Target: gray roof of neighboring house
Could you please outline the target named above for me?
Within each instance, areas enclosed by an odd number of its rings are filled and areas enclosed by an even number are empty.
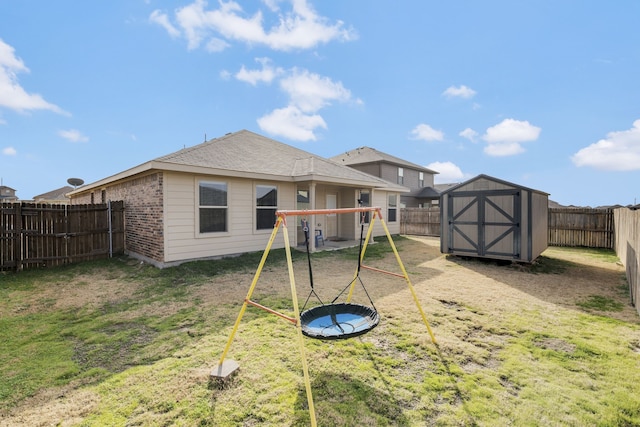
[[[440,193],[448,189],[459,185],[461,183],[459,182],[457,183],[453,183],[435,184],[434,186],[435,190],[439,192]]]
[[[332,157],[329,159],[341,164],[348,165],[366,164],[371,163],[384,162],[433,174],[438,174],[438,172],[394,156],[377,150],[370,147],[363,146]]]
[[[412,195],[417,198],[436,199],[440,197],[440,192],[434,188],[432,187],[424,187],[416,191],[414,195],[413,193]]]
[[[79,192],[139,173],[151,170],[168,170],[217,175],[267,179],[298,182],[311,181],[333,183],[341,185],[361,186],[393,190],[400,192],[408,192],[407,188],[323,158],[302,150],[246,130],[241,130],[157,158],[138,166],[113,176],[79,188],[73,192]]]
[[[58,189],[49,192],[34,196],[33,199],[36,200],[40,199],[49,200],[63,200],[69,198],[65,195],[74,189],[74,188],[70,186],[65,186]]]

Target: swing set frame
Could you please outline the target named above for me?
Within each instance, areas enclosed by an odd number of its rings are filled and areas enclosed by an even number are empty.
[[[290,322],[296,326],[298,347],[301,356],[304,380],[311,422],[312,427],[317,427],[316,418],[307,360],[305,355],[304,336],[300,319],[300,312],[296,288],[287,223],[287,216],[307,216],[329,214],[372,213],[366,237],[361,244],[358,267],[348,287],[349,291],[346,299],[347,303],[351,301],[356,283],[361,269],[403,278],[407,284],[433,344],[438,344],[406,270],[386,224],[382,216],[381,207],[359,207],[353,208],[302,210],[280,210],[276,212],[277,219],[244,301],[217,365],[210,374],[212,380],[223,381],[235,373],[239,367],[237,362],[225,359],[227,355],[245,312],[249,305],[263,310]],[[267,307],[251,300],[269,253],[280,229],[282,229],[293,305],[294,316],[289,316]],[[396,273],[364,265],[363,262],[368,244],[371,238],[376,219],[379,219],[399,266],[401,273]]]

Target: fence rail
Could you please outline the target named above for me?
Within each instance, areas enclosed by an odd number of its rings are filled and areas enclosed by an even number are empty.
[[[37,267],[59,265],[82,261],[104,258],[124,251],[124,202],[118,201],[105,204],[67,205],[38,204],[25,202],[0,204],[0,270],[19,270]]]

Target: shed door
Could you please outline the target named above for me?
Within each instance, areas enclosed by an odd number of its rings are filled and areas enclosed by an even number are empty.
[[[520,192],[516,190],[492,190],[481,192],[455,192],[450,194],[448,199],[449,225],[449,238],[448,246],[449,252],[491,257],[490,256],[519,258],[521,213],[520,206]]]

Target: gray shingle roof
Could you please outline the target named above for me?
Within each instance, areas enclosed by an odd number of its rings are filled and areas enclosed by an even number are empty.
[[[338,163],[346,165],[365,164],[370,163],[385,162],[433,174],[437,174],[438,172],[416,164],[394,156],[377,150],[370,147],[363,146],[346,152],[342,154],[329,158]]]
[[[230,171],[241,172],[292,178],[297,181],[302,180],[324,178],[331,181],[354,181],[360,183],[368,183],[374,187],[392,188],[402,191],[408,190],[403,187],[312,154],[308,152],[246,130],[242,130],[154,159],[153,163],[161,163],[191,166],[197,166]]]
[[[294,182],[306,182],[310,181],[354,187],[383,189],[400,192],[409,192],[408,188],[382,179],[252,132],[245,130],[241,130],[209,141],[162,156],[77,189],[70,193],[75,194],[90,191],[95,188],[151,170],[168,170],[192,173],[255,178]]]
[[[67,199],[66,194],[73,190],[74,188],[70,186],[66,186],[50,191],[33,197],[34,200],[40,199],[49,200],[62,200]]]

